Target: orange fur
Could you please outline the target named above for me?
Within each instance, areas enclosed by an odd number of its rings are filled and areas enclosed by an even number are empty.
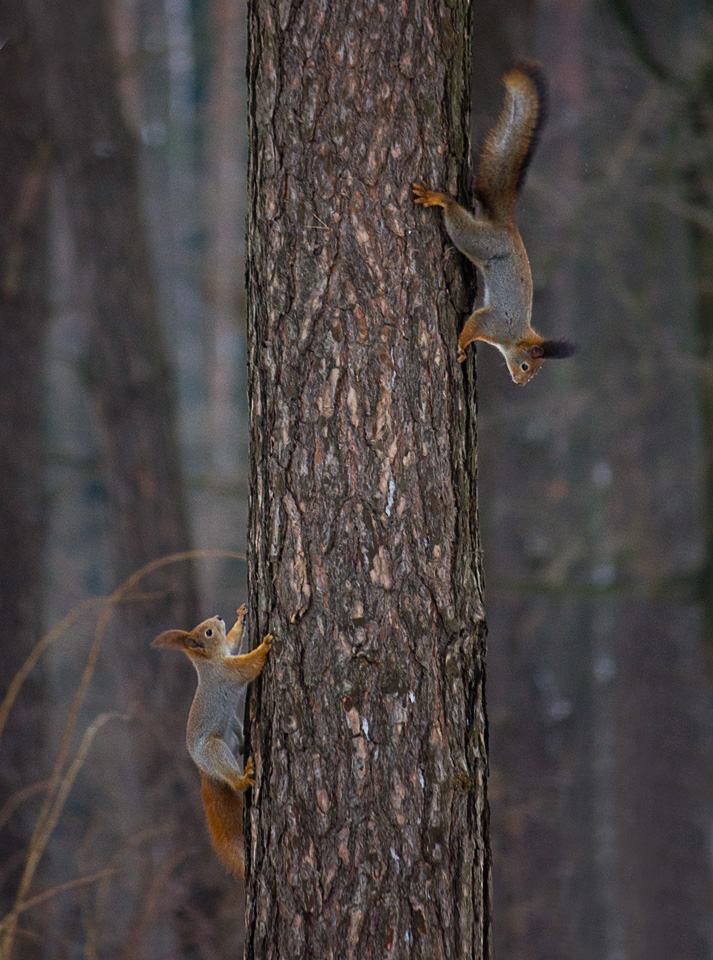
[[[561,359],[572,355],[574,348],[569,342],[542,338],[531,326],[533,287],[531,270],[526,250],[514,219],[517,200],[545,119],[547,83],[541,67],[534,62],[520,61],[503,75],[506,97],[499,119],[486,136],[477,173],[476,194],[481,207],[475,214],[460,206],[453,197],[431,189],[424,183],[413,184],[413,201],[425,207],[442,206],[444,224],[451,241],[478,269],[483,283],[483,305],[477,308],[465,322],[458,339],[458,362],[465,362],[467,345],[479,340],[492,344],[504,355],[512,380],[519,385],[525,385],[538,371],[546,358]]]
[[[220,781],[210,778],[201,772],[201,795],[205,811],[207,823],[213,846],[226,871],[241,878],[245,877],[245,861],[243,831],[243,802],[242,795]]]
[[[259,647],[247,654],[227,658],[224,662],[227,670],[236,673],[242,678],[244,683],[248,683],[259,677],[265,663],[274,638],[268,633]]]
[[[521,188],[545,118],[547,86],[543,72],[538,64],[521,60],[502,77],[506,88],[505,102],[498,121],[486,136],[477,173],[476,194],[488,217],[493,222],[506,223],[512,220]]]
[[[247,756],[241,770],[237,755],[243,746],[242,708],[237,716],[243,687],[261,674],[274,638],[268,633],[257,649],[245,655],[235,655],[234,651],[242,646],[247,611],[244,605],[237,610],[237,621],[228,635],[221,617],[212,617],[195,627],[193,631],[173,630],[165,631],[155,639],[154,646],[180,649],[192,660],[198,674],[199,681],[188,718],[186,741],[189,751],[201,774],[201,793],[213,846],[227,871],[243,878],[245,873],[242,793],[255,784],[253,759]]]

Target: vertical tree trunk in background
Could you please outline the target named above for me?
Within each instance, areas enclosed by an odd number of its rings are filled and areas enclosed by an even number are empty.
[[[24,0],[39,48],[41,68],[37,80],[46,104],[51,140],[61,177],[79,274],[80,306],[89,321],[89,346],[86,376],[100,442],[103,478],[107,491],[117,582],[150,560],[187,548],[189,537],[175,426],[175,401],[171,372],[158,319],[150,257],[140,205],[137,151],[120,112],[117,75],[104,2],[86,4],[80,0]],[[195,818],[180,784],[180,761],[171,770],[161,763],[162,739],[182,742],[185,717],[177,693],[186,693],[184,664],[160,662],[149,654],[148,641],[162,626],[195,622],[197,604],[191,568],[180,563],[141,584],[151,596],[121,608],[121,630],[104,644],[102,674],[93,681],[98,698],[87,709],[139,708],[151,697],[155,721],[147,737],[145,715],[118,735],[104,737],[100,760],[83,771],[94,802],[76,805],[59,826],[64,849],[81,851],[82,866],[90,873],[115,857],[123,873],[112,880],[111,909],[98,906],[96,926],[104,949],[127,958],[178,954],[177,916],[158,907],[151,888],[185,848],[175,823]],[[77,910],[64,898],[55,905],[53,928],[57,940],[84,937]],[[57,855],[46,858],[47,884],[71,879],[74,864]],[[155,838],[137,853],[131,839],[142,832]]]
[[[210,481],[224,495],[210,496],[210,508],[203,511],[204,536],[242,553],[246,552],[248,501],[248,436],[244,265],[247,162],[247,113],[246,90],[247,4],[228,0],[214,0],[207,9],[210,56],[203,117],[205,167],[203,171],[205,252],[206,343],[208,390],[205,442],[210,454]],[[240,581],[236,584],[236,564],[216,563],[211,576],[212,587],[223,596],[247,593],[247,569],[239,566]],[[226,530],[226,509],[231,515],[230,531]]]
[[[234,436],[236,377],[235,343],[238,334],[239,306],[244,297],[243,278],[239,269],[243,256],[244,232],[241,221],[244,204],[244,173],[242,169],[246,131],[243,80],[245,24],[246,9],[232,0],[214,0],[211,6],[212,69],[208,85],[206,116],[206,224],[207,242],[206,271],[207,301],[211,312],[210,341],[208,346],[210,382],[209,389],[210,433],[209,438],[212,467],[217,474],[225,476],[235,472],[235,462],[241,452]]]
[[[599,4],[537,3],[538,50],[552,82],[551,114],[520,205],[519,218],[535,276],[534,324],[555,336],[567,332],[585,348],[571,363],[549,370],[525,392],[512,391],[483,350],[481,452],[485,460],[482,525],[489,574],[490,684],[495,930],[495,954],[530,960],[710,957],[711,864],[705,831],[711,820],[710,689],[700,669],[698,612],[684,589],[698,560],[702,535],[697,488],[700,469],[691,358],[688,248],[670,196],[678,195],[670,180],[680,127],[682,77],[666,92],[644,75],[642,50],[658,37],[659,62],[676,62],[685,30],[674,29],[672,21],[696,14],[665,2],[626,4],[624,21],[641,24],[641,34],[629,48]],[[710,207],[709,170],[703,143],[682,149],[687,165],[700,164],[702,194],[693,199],[698,212]],[[710,251],[703,250],[697,280],[710,287]]]
[[[456,364],[456,332],[470,299],[460,279],[461,261],[443,234],[438,214],[413,207],[410,186],[418,178],[462,196],[469,177],[469,4],[415,0],[407,5],[309,0],[297,7],[252,0],[249,18],[250,149],[248,251],[250,425],[252,442],[250,539],[251,641],[268,629],[278,638],[251,705],[251,750],[258,771],[249,810],[246,958],[486,958],[489,954],[490,911],[484,686],[484,632],[475,491],[475,408],[473,370]]]
[[[114,57],[103,3],[30,1],[35,27],[41,43],[44,83],[54,144],[65,185],[68,211],[82,277],[82,292],[91,324],[88,386],[95,405],[101,437],[104,479],[109,495],[117,557],[117,576],[121,578],[152,559],[187,547],[189,538],[175,429],[175,401],[172,376],[157,316],[150,257],[141,210],[135,145],[121,116]],[[147,634],[167,621],[190,622],[197,606],[189,567],[171,567],[160,586],[168,593],[162,604],[150,603],[137,619]]]
[[[611,865],[611,820],[603,824],[613,793],[610,758],[611,716],[601,706],[612,685],[596,685],[592,665],[597,659],[597,631],[608,606],[608,597],[595,604],[567,594],[576,558],[589,560],[609,547],[596,497],[590,486],[592,442],[600,415],[600,396],[586,407],[590,420],[574,402],[587,385],[577,381],[576,365],[552,365],[527,393],[516,391],[490,362],[483,377],[483,454],[489,463],[483,496],[489,507],[482,523],[490,560],[492,650],[493,844],[495,858],[496,953],[536,960],[617,956],[610,943],[614,920],[609,904],[619,889]],[[584,289],[581,259],[569,249],[551,261],[543,290],[545,250],[556,250],[582,203],[582,167],[587,131],[573,121],[564,128],[563,119],[584,117],[587,70],[584,57],[587,4],[581,0],[564,5],[546,1],[530,7],[533,37],[551,84],[549,117],[517,215],[532,261],[535,284],[533,326],[549,335],[582,339],[583,302],[596,301],[597,287]],[[523,591],[522,582],[539,582],[540,591]],[[509,21],[502,32],[511,35]]]
[[[488,702],[490,713],[490,795],[494,901],[493,949],[496,957],[518,956],[518,960],[560,960],[567,954],[561,914],[563,867],[560,818],[557,806],[557,767],[549,739],[552,730],[540,707],[537,688],[532,677],[532,653],[518,621],[532,621],[532,601],[509,597],[489,582],[488,613],[491,640],[488,657]],[[482,492],[481,529],[494,531],[486,544],[487,570],[496,574],[514,569],[522,546],[518,533],[526,523],[544,527],[540,510],[518,515],[518,530],[504,534],[502,527],[509,510],[518,511],[524,501],[532,504],[532,458],[522,458],[522,469],[513,470],[512,452],[522,443],[523,425],[522,410],[532,411],[534,391],[553,390],[552,380],[557,371],[551,368],[524,394],[514,390],[497,354],[485,346],[477,359],[487,369],[479,384],[479,401],[486,414],[479,422],[479,450],[489,463],[479,486]],[[498,0],[480,0],[474,12],[474,36],[479,37],[473,70],[474,89],[479,92],[474,107],[474,131],[478,147],[501,109],[504,91],[501,77],[507,65],[524,56],[534,56],[536,4],[529,0],[512,0],[505,6]],[[543,633],[557,630],[556,625],[550,617],[539,620]],[[524,222],[529,192],[528,188],[517,218]],[[536,155],[531,180],[539,176],[541,156]],[[509,404],[521,404],[518,414],[508,417]]]
[[[598,119],[589,105],[601,101],[601,78],[588,78],[588,142],[603,144],[602,157],[621,155],[623,142],[630,157],[626,180],[601,197],[583,232],[587,251],[606,244],[609,263],[626,262],[626,270],[595,269],[584,301],[592,346],[591,369],[601,369],[591,432],[596,467],[612,465],[610,482],[599,482],[591,526],[600,543],[592,554],[599,569],[619,573],[613,587],[634,585],[634,590],[603,598],[594,606],[592,647],[595,735],[594,756],[605,760],[613,793],[609,822],[594,822],[597,859],[593,867],[601,878],[603,855],[611,860],[606,887],[599,881],[597,921],[604,932],[603,948],[589,956],[626,956],[634,960],[666,960],[673,955],[702,960],[712,955],[713,875],[708,834],[713,812],[711,677],[704,671],[702,612],[687,589],[702,555],[711,548],[711,508],[713,397],[710,388],[713,305],[710,282],[713,253],[709,231],[699,229],[711,203],[711,106],[713,102],[709,51],[701,46],[695,66],[680,57],[687,37],[705,27],[702,9],[657,2],[611,0],[631,64],[625,70],[639,81],[627,87],[622,129],[611,119],[620,111],[610,103]],[[611,23],[591,60],[604,72],[622,61],[622,50],[610,50]],[[643,307],[622,320],[618,285],[624,279]],[[708,363],[697,382],[691,378],[691,355],[699,347]],[[636,132],[642,104],[655,103],[654,120]],[[705,605],[711,603],[709,553],[703,581]],[[650,600],[641,602],[641,571],[648,572]],[[701,86],[688,88],[699,101],[686,103],[680,93],[692,82]],[[698,222],[687,239],[683,210]],[[701,390],[703,417],[698,421],[695,400]],[[593,794],[595,814],[602,778],[600,773]],[[693,330],[697,318],[702,336],[698,345]],[[619,433],[612,444],[611,426],[616,420]],[[608,620],[608,637],[596,628]],[[609,211],[618,211],[615,232]],[[659,198],[674,196],[679,207]]]
[[[705,556],[701,579],[701,594],[704,607],[704,634],[710,671],[713,675],[713,374],[713,287],[710,281],[713,268],[713,232],[708,224],[703,224],[692,218],[689,228],[697,312],[700,354],[707,367],[700,380],[702,430],[704,445]],[[713,63],[707,63],[707,69],[700,71],[699,88],[689,108],[693,143],[692,157],[685,171],[684,195],[695,211],[709,211],[713,192],[711,181],[711,160],[713,153],[713,125],[711,121],[711,109],[713,105]],[[713,2],[706,4],[710,17]]]
[[[3,44],[0,59],[0,305],[0,551],[0,623],[2,627],[2,677],[0,696],[41,635],[43,586],[42,568],[46,521],[44,440],[43,436],[44,346],[46,328],[47,258],[46,242],[49,145],[40,90],[36,82],[37,53],[22,9],[11,0],[0,0],[0,21],[3,25]],[[0,769],[0,794],[5,800],[20,788],[40,778],[36,756],[26,745],[43,737],[39,711],[43,693],[36,673],[26,688],[3,741]],[[21,812],[0,830],[0,861],[5,881],[20,867],[28,837]]]

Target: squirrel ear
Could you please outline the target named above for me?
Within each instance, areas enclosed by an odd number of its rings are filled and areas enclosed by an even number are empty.
[[[195,633],[186,633],[185,638],[186,643],[185,645],[191,649],[196,650],[205,651],[205,647],[203,643],[196,637]]]
[[[174,629],[165,631],[158,635],[152,642],[151,646],[156,648],[165,647],[183,647],[185,639],[190,635],[186,631]]]
[[[535,358],[539,358],[544,356],[544,350],[542,346],[538,344],[536,344],[530,348],[530,353],[531,357]]]
[[[545,340],[538,345],[541,350],[541,356],[545,358],[556,359],[562,359],[570,357],[577,351],[577,346],[566,340]]]

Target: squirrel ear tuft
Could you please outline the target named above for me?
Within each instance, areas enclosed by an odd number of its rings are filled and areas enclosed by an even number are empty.
[[[541,355],[543,358],[556,359],[562,359],[571,357],[577,350],[576,345],[566,340],[544,340],[539,345],[542,351]]]
[[[158,635],[152,642],[151,646],[156,648],[165,647],[183,647],[185,640],[189,635],[186,631],[174,629],[165,631]]]

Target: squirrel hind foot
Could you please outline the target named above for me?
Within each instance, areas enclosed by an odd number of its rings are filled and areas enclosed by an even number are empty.
[[[430,190],[425,184],[413,184],[414,203],[428,207],[435,206],[445,207],[448,197],[442,193]]]
[[[243,776],[231,785],[236,793],[242,793],[254,785],[254,764],[252,758],[249,757],[245,760]]]

